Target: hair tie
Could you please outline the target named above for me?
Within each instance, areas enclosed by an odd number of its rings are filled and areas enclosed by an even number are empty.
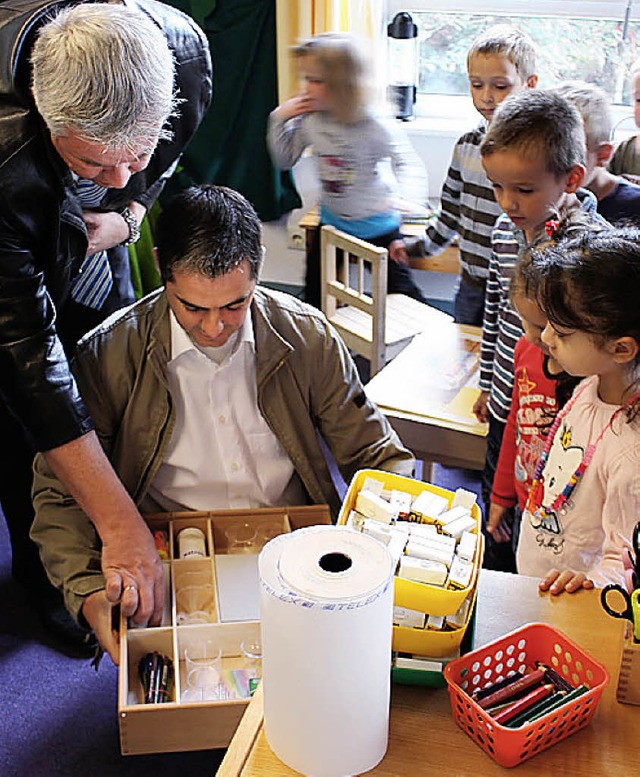
[[[555,219],[550,219],[545,222],[545,229],[546,233],[549,238],[553,238],[559,226],[560,222]]]

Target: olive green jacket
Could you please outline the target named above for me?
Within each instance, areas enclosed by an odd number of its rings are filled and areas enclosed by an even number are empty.
[[[255,339],[257,392],[260,411],[291,460],[312,503],[327,503],[335,519],[341,503],[324,452],[327,446],[343,478],[348,483],[356,471],[367,468],[382,469],[404,475],[412,474],[414,461],[377,407],[367,398],[347,348],[322,313],[288,295],[257,288],[251,308]],[[175,413],[164,369],[170,357],[170,322],[164,290],[157,290],[129,308],[112,316],[81,340],[72,366],[78,386],[93,420],[99,439],[121,480],[143,513],[160,509],[146,494],[161,463],[174,426]],[[63,589],[68,609],[77,617],[86,596],[105,587],[100,565],[100,543],[92,524],[48,467],[41,454],[35,460],[34,500],[36,516],[30,535],[39,546],[44,565],[53,584]]]

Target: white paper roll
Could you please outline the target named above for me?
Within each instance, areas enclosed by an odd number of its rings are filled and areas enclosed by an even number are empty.
[[[374,538],[342,527],[317,525],[274,538],[262,550],[259,560],[263,658],[264,730],[271,749],[288,766],[310,777],[340,777],[363,773],[374,767],[386,753],[388,737],[393,593],[392,559],[385,546]]]

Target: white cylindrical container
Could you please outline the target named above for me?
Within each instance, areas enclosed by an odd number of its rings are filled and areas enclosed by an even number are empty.
[[[202,558],[206,557],[206,546],[205,535],[203,531],[196,527],[188,527],[181,530],[177,535],[178,551],[178,555],[180,559],[191,558]]]
[[[340,777],[359,774],[373,768],[386,753],[388,736],[393,593],[392,559],[385,545],[372,537],[338,526],[315,526],[276,537],[265,546],[259,557],[263,661],[264,715],[265,734],[274,753],[290,767],[310,777]]]

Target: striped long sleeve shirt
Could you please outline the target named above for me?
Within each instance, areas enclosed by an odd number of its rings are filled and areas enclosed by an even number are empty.
[[[485,309],[482,334],[479,387],[482,391],[489,391],[488,411],[496,420],[506,423],[510,409],[514,378],[514,348],[523,331],[520,319],[510,302],[509,285],[516,262],[526,247],[524,232],[516,228],[505,213],[498,218],[492,234],[492,251],[485,297]],[[581,188],[577,193],[581,208],[596,220],[605,221],[597,213],[597,201],[593,193]]]
[[[497,218],[502,212],[495,199],[492,187],[484,171],[481,161],[480,146],[486,131],[483,125],[460,137],[454,148],[452,159],[441,193],[440,211],[435,221],[427,227],[424,247],[427,255],[434,255],[442,251],[459,234],[460,264],[463,271],[475,279],[486,282],[489,272],[489,263],[491,256],[491,234]]]

